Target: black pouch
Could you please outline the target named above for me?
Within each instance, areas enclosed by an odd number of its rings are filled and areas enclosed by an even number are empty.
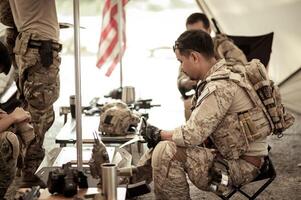
[[[53,64],[53,56],[52,41],[50,40],[48,41],[40,41],[41,43],[41,45],[39,49],[40,56],[42,65],[47,68],[52,64]]]

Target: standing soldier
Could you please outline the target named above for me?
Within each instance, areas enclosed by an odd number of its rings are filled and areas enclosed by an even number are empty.
[[[160,130],[153,126],[149,125],[143,135],[149,147],[153,147],[152,162],[155,195],[157,199],[190,199],[189,186],[186,178],[186,174],[193,184],[202,190],[213,191],[220,193],[225,192],[233,186],[238,186],[252,181],[259,173],[264,161],[264,157],[268,154],[266,137],[272,133],[271,126],[263,108],[258,106],[248,94],[246,88],[255,90],[247,79],[239,74],[231,71],[233,64],[221,59],[215,59],[213,42],[209,34],[200,30],[191,30],[183,32],[175,43],[174,49],[177,59],[181,62],[183,71],[193,80],[198,81],[191,116],[183,126],[170,131]],[[249,128],[245,126],[247,121]]]
[[[9,0],[9,2],[15,24],[19,34],[15,42],[14,50],[16,65],[18,68],[18,73],[16,78],[16,82],[19,93],[19,97],[22,102],[22,106],[31,113],[36,138],[29,146],[25,156],[24,165],[22,172],[24,186],[29,186],[36,185],[39,180],[34,174],[44,157],[45,153],[43,147],[45,132],[50,128],[54,121],[54,115],[53,104],[57,99],[59,95],[59,72],[61,44],[58,43],[59,35],[59,27],[56,10],[55,0],[41,0],[37,1],[31,0],[23,1],[13,0]]]
[[[226,61],[231,61],[236,62],[242,64],[246,64],[247,60],[244,54],[226,35],[222,34],[217,34],[213,39],[214,47],[214,51],[216,59],[225,58]],[[191,80],[183,71],[180,66],[179,70],[178,79],[177,77],[178,88],[184,98],[185,118],[187,120],[189,119],[191,112],[191,96],[184,95],[188,92],[196,88],[196,81]],[[205,14],[201,13],[193,13],[187,18],[186,23],[186,30],[202,30],[206,32],[210,35],[211,29],[209,20]]]

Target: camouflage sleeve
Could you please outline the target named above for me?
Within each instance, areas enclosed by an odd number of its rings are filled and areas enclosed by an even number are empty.
[[[182,146],[194,146],[203,143],[212,132],[216,129],[223,118],[229,109],[233,101],[234,96],[238,88],[236,84],[230,81],[222,80],[208,83],[204,90],[202,91],[202,95],[198,98],[197,103],[197,107],[193,111],[189,119],[186,124],[174,130],[173,133],[172,139],[177,145]]]
[[[215,51],[217,55],[218,58],[225,58],[226,61],[232,60],[233,61],[238,62],[242,64],[246,64],[247,63],[247,59],[245,55],[242,50],[237,47],[233,42],[233,41],[228,38],[227,36],[223,35],[217,35],[216,39],[215,40]]]

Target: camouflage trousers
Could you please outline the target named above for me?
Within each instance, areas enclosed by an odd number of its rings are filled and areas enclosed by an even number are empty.
[[[50,66],[46,67],[42,65],[39,50],[38,48],[31,48],[28,46],[31,39],[37,41],[46,39],[35,33],[23,32],[18,35],[14,49],[16,64],[18,68],[16,71],[16,82],[20,95],[20,99],[23,103],[24,108],[29,111],[32,117],[32,123],[36,137],[28,147],[25,157],[24,162],[23,174],[24,178],[30,177],[34,174],[44,157],[43,141],[46,131],[50,128],[54,121],[54,115],[53,104],[57,99],[59,95],[60,82],[59,81],[59,67],[61,60],[59,52],[52,50],[53,62]]]
[[[192,183],[201,190],[209,191],[209,186],[212,179],[210,172],[210,170],[213,164],[215,156],[210,149],[199,147],[195,147],[185,148],[176,146],[175,143],[168,141],[161,141],[156,147],[153,152],[152,159],[152,164],[155,195],[156,195],[156,199],[168,199],[172,200],[179,199],[183,200],[190,199],[189,186],[186,178],[186,174]],[[251,181],[258,175],[259,171],[256,167],[243,160],[238,160],[230,164],[230,176],[236,184],[242,184]]]
[[[16,171],[17,160],[19,153],[19,144],[17,136],[13,133],[8,131],[0,133],[0,199],[3,199],[7,189],[12,182],[14,178]]]

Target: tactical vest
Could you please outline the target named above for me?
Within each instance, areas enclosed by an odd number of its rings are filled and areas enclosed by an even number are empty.
[[[259,74],[255,69],[263,66],[259,61],[253,60],[245,66],[239,65],[229,65],[226,69],[218,71],[211,75],[197,87],[197,95],[194,101],[196,102],[195,106],[199,105],[203,98],[213,92],[214,88],[206,86],[208,82],[220,80],[227,80],[232,81],[245,90],[249,97],[253,103],[253,108],[237,113],[227,113],[223,121],[219,125],[215,131],[211,134],[210,139],[225,159],[237,159],[242,155],[248,151],[249,144],[259,139],[265,138],[272,133],[279,134],[278,130],[283,130],[293,124],[293,117],[284,115],[285,112],[280,100],[279,90],[272,85],[268,86],[273,88],[273,92],[269,99],[265,100],[258,94],[258,90],[262,89],[262,85],[267,86],[267,80],[259,82],[254,84],[255,75],[259,76],[266,75],[267,72]],[[271,113],[272,115],[284,120],[277,121],[277,123],[281,123],[282,126],[276,125],[273,119],[278,119],[275,117],[271,117]],[[273,107],[271,106],[271,102],[275,102]],[[280,129],[276,129],[276,127],[283,127]],[[274,112],[280,110],[284,112]],[[280,107],[273,108],[278,105]]]
[[[259,106],[263,109],[270,123],[271,128],[273,133],[279,137],[283,135],[283,131],[290,127],[294,122],[294,118],[292,114],[288,113],[281,101],[281,97],[279,89],[274,83],[273,81],[269,79],[268,74],[263,64],[257,59],[253,59],[253,60],[249,62],[244,66],[235,65],[235,66],[229,69],[233,72],[238,73],[247,78],[256,93],[249,96],[257,101]]]

